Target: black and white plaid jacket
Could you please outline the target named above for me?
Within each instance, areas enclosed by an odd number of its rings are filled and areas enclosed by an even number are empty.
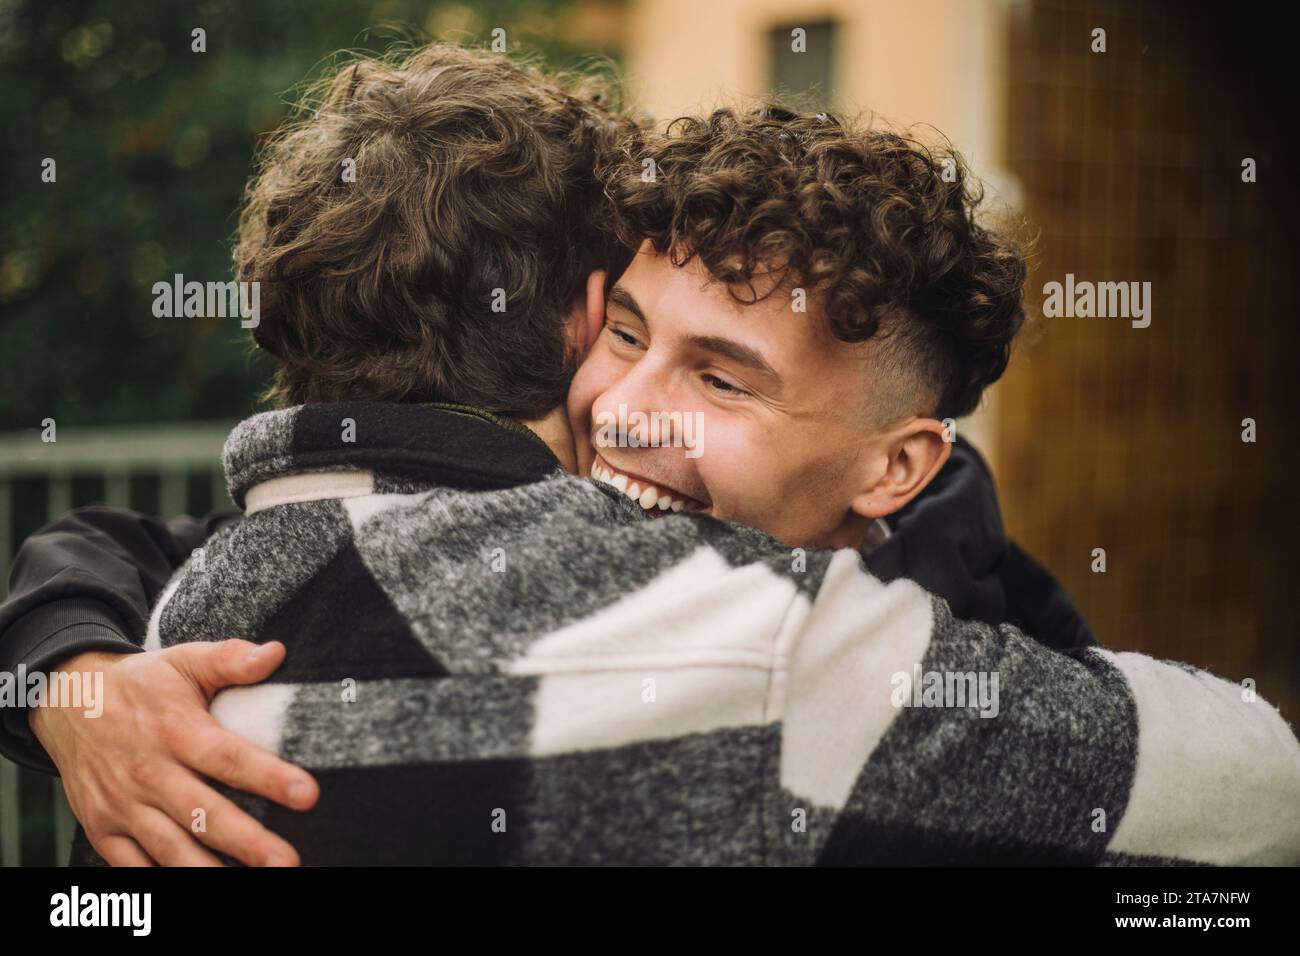
[[[614,489],[563,473],[546,447],[524,428],[463,408],[351,403],[307,406],[255,416],[233,430],[224,453],[230,492],[247,517],[215,534],[177,573],[152,609],[145,649],[236,635],[287,644],[287,662],[264,684],[221,691],[211,708],[219,722],[313,773],[322,785],[319,806],[304,815],[242,794],[235,798],[298,848],[305,863],[736,864],[889,863],[1300,863],[1300,746],[1275,708],[1194,667],[1090,647],[1059,654],[1010,626],[955,619],[947,603],[906,578],[883,583],[853,550],[794,552],[757,531],[686,513],[650,521]]]

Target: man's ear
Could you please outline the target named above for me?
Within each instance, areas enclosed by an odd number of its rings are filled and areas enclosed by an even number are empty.
[[[594,344],[604,324],[605,312],[605,282],[607,273],[603,270],[595,270],[589,274],[581,295],[576,297],[567,316],[567,333],[570,346],[581,361]]]
[[[851,508],[858,515],[868,518],[881,518],[902,508],[917,496],[939,472],[950,456],[952,447],[944,438],[944,425],[936,419],[918,418],[903,424],[882,438],[879,447],[885,456],[884,468],[868,479],[869,483],[852,501]]]
[[[586,285],[585,307],[582,349],[584,356],[595,343],[603,327],[606,310],[605,286],[607,273],[603,270],[595,270],[589,275]]]

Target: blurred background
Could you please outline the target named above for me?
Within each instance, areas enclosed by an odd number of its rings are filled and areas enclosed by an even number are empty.
[[[258,140],[280,122],[298,84],[341,48],[383,50],[394,39],[444,38],[486,47],[499,27],[511,52],[535,52],[556,66],[622,72],[634,103],[661,120],[729,98],[782,90],[828,108],[947,135],[986,183],[992,210],[1025,218],[1038,235],[1026,297],[1032,319],[1004,379],[960,428],[991,460],[1009,532],[1055,572],[1107,647],[1191,662],[1236,682],[1249,677],[1294,725],[1300,720],[1300,631],[1287,607],[1297,500],[1290,378],[1295,356],[1297,187],[1286,159],[1296,156],[1284,33],[1221,3],[1034,0],[549,0],[478,2],[280,0],[276,1],[0,0],[3,139],[0,143],[0,582],[16,545],[55,514],[98,500],[166,514],[199,513],[228,504],[216,464],[229,425],[253,411],[269,370],[228,319],[155,319],[151,285],[176,273],[206,281],[227,278],[238,201]],[[4,865],[61,863],[72,826],[58,783],[0,759],[0,860]],[[1044,283],[1078,280],[1152,283],[1152,324],[1139,330],[1126,319],[1042,318]],[[41,181],[44,159],[56,160],[56,183]],[[193,52],[193,29],[205,30],[206,53]],[[1253,159],[1258,182],[1243,182],[1243,160]],[[1255,441],[1243,442],[1244,419],[1254,420]],[[52,418],[58,442],[40,440]]]

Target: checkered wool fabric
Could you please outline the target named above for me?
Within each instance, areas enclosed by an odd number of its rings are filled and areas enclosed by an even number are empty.
[[[308,406],[254,416],[234,429],[225,448],[229,489],[247,517],[216,535],[178,572],[154,609],[145,648],[235,636],[286,643],[287,662],[266,684],[223,690],[212,703],[217,720],[315,774],[323,791],[318,807],[305,815],[241,795],[235,798],[298,848],[307,864],[1297,863],[1300,855],[1300,747],[1276,709],[1193,667],[1092,648],[1059,654],[1013,628],[955,619],[945,601],[906,579],[882,583],[853,551],[808,551],[805,558],[754,530],[686,513],[653,520],[608,487],[566,474],[532,434],[466,408],[358,403]],[[982,717],[980,703],[908,691],[908,679],[931,674],[997,679],[996,715]]]

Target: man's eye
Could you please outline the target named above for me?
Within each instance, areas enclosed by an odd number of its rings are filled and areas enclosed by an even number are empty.
[[[714,390],[724,394],[735,396],[741,396],[749,394],[745,390],[735,386],[728,382],[714,375],[705,374],[704,379]]]
[[[639,347],[641,343],[633,336],[622,330],[612,326],[609,327],[612,334],[625,344],[635,347]]]

